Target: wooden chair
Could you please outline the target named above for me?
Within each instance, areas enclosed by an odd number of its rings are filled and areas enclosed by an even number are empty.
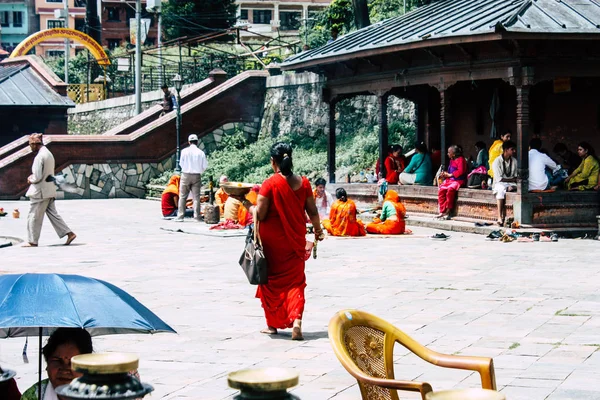
[[[331,319],[328,330],[330,342],[338,359],[347,371],[357,379],[363,400],[399,400],[397,390],[419,392],[424,400],[427,393],[432,392],[432,387],[429,383],[423,382],[396,380],[394,376],[393,355],[394,344],[397,342],[427,362],[441,367],[477,371],[481,377],[482,388],[496,390],[493,359],[485,357],[457,356],[444,354],[433,351],[417,342],[405,333],[387,322],[375,316],[362,311],[354,310],[341,310]]]

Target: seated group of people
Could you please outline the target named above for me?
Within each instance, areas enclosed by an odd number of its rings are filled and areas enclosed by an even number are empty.
[[[336,199],[334,202],[332,197],[325,189],[326,183],[323,178],[318,178],[315,182],[316,187],[314,191],[315,200],[322,224],[331,236],[364,236],[368,233],[375,234],[399,234],[410,233],[405,226],[405,220],[406,210],[397,192],[393,190],[389,190],[385,195],[381,213],[379,217],[374,218],[373,222],[366,225],[357,217],[357,207],[353,200],[349,199],[346,191],[343,187],[336,190]]]
[[[419,143],[415,148],[415,153],[407,164],[407,158],[403,154],[403,148],[399,145],[394,145],[390,146],[388,154],[384,161],[385,173],[384,178],[388,184],[415,185],[431,185],[433,178],[433,161],[434,153],[430,154],[425,143]],[[380,164],[378,160],[375,170],[378,176],[380,175]]]

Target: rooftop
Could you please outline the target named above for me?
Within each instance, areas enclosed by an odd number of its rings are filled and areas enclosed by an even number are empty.
[[[317,60],[321,64],[337,61],[341,58],[347,59],[363,56],[374,50],[389,51],[400,51],[412,46],[427,46],[437,39],[451,39],[458,43],[462,38],[509,32],[522,33],[569,34],[597,34],[600,40],[600,2],[596,0],[440,0],[427,6],[421,7],[407,14],[380,22],[340,37],[324,46],[298,54],[286,60],[282,65],[283,69],[296,69],[308,63],[315,64]]]

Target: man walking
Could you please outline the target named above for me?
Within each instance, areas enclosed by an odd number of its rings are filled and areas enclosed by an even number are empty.
[[[184,218],[187,198],[191,190],[193,199],[194,218],[200,222],[200,201],[201,179],[201,174],[205,171],[208,166],[206,157],[204,152],[197,147],[199,142],[197,134],[191,134],[188,138],[189,146],[181,151],[180,161],[181,173],[178,216],[176,221],[181,222]]]
[[[506,191],[511,192],[516,190],[517,172],[517,161],[514,156],[516,152],[516,144],[510,140],[503,142],[502,146],[503,152],[501,156],[497,157],[492,164],[493,176],[493,193],[496,195],[498,216],[497,223],[499,226],[503,226],[506,214],[505,205]]]
[[[55,206],[56,190],[56,186],[53,180],[55,161],[53,155],[43,144],[43,137],[41,133],[35,133],[29,136],[29,145],[32,151],[35,155],[32,168],[32,173],[27,180],[30,186],[25,195],[30,198],[30,210],[28,216],[28,243],[23,247],[36,247],[40,236],[44,215],[47,215],[53,227],[60,238],[67,236],[67,240],[65,245],[69,245],[77,237],[66,224],[58,213]]]

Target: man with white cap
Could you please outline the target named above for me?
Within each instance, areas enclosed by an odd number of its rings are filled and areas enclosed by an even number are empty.
[[[183,222],[186,206],[186,201],[191,190],[192,193],[194,214],[194,218],[198,221],[200,220],[200,201],[201,179],[201,174],[205,171],[208,166],[207,160],[204,152],[198,148],[198,136],[195,134],[189,134],[188,141],[190,146],[182,150],[180,158],[181,178],[180,183],[179,206],[178,216],[176,221]]]
[[[37,247],[45,213],[47,215],[53,227],[60,238],[67,236],[67,240],[65,245],[69,245],[76,237],[58,213],[55,206],[56,190],[56,186],[53,180],[55,165],[55,161],[53,155],[43,144],[43,137],[41,133],[35,133],[29,136],[29,145],[32,152],[35,156],[32,167],[32,173],[27,179],[30,186],[25,195],[30,198],[30,209],[28,217],[28,243],[23,247]]]

